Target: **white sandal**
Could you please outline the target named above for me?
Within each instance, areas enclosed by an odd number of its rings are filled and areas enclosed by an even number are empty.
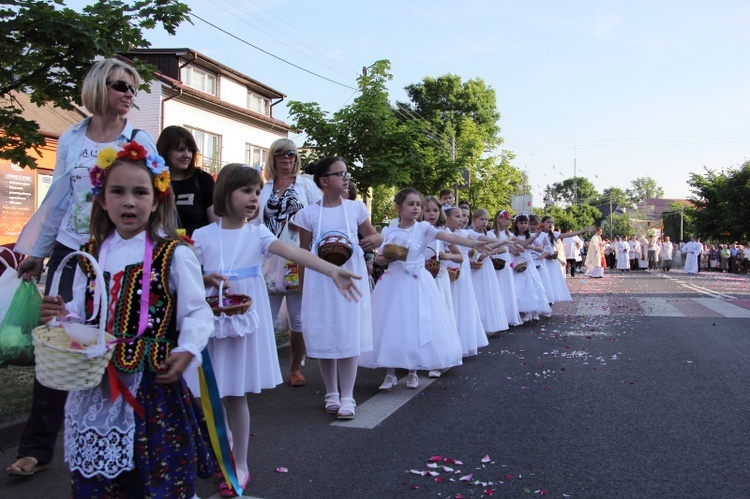
[[[341,405],[338,392],[333,392],[325,395],[325,408],[326,412],[330,414],[334,414],[338,413]]]
[[[386,375],[384,380],[382,384],[380,385],[379,390],[389,390],[393,388],[393,387],[397,385],[397,378],[393,375],[388,374],[390,375]]]
[[[415,373],[409,373],[407,377],[406,386],[410,389],[414,389],[418,388],[419,384],[419,380],[417,374]]]
[[[350,420],[355,418],[356,412],[355,410],[356,406],[355,400],[352,398],[342,398],[340,407],[337,413],[338,419]]]

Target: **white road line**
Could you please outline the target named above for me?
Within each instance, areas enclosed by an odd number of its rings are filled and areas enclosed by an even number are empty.
[[[678,310],[665,299],[659,298],[638,298],[638,301],[646,316],[669,317],[684,317],[684,314]]]
[[[356,408],[356,418],[352,420],[337,420],[330,425],[351,428],[373,429],[379,424],[417,395],[424,389],[430,385],[434,380],[425,376],[419,378],[419,387],[416,389],[409,389],[405,387],[406,376],[399,380],[398,385],[389,391],[385,391],[371,398]]]
[[[713,291],[709,289],[694,284],[680,283],[685,287],[687,287],[707,295],[722,299],[733,299],[732,295],[726,295],[722,293]]]
[[[586,297],[580,299],[576,312],[576,315],[587,316],[596,316],[611,315],[611,310],[609,306],[609,299],[605,297]]]
[[[693,300],[708,308],[729,318],[750,318],[750,310],[731,304],[719,299],[711,298],[696,298]]]

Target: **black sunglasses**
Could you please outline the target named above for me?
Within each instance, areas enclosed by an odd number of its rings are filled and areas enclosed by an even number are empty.
[[[135,96],[137,92],[137,88],[133,86],[124,81],[120,80],[114,81],[106,81],[107,85],[118,92],[125,93],[129,91]]]
[[[288,151],[276,151],[274,154],[275,157],[282,157],[286,156],[287,157],[292,158],[296,157],[297,153],[294,151],[290,150]]]

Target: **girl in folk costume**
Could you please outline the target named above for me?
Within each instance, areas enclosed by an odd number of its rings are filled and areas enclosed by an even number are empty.
[[[489,335],[502,331],[508,330],[509,326],[504,307],[500,305],[503,299],[492,261],[488,258],[479,257],[477,261],[481,262],[481,269],[470,271],[477,298],[477,302],[485,332]],[[489,221],[489,214],[486,209],[478,208],[473,212],[472,223],[473,229],[468,231],[468,238],[485,241],[491,241],[495,240],[487,236],[487,228]],[[467,215],[466,211],[462,210],[465,218]],[[504,247],[500,247],[501,251],[507,251]],[[501,242],[503,246],[507,243]]]
[[[530,251],[533,256],[536,268],[544,288],[547,299],[550,306],[553,302],[552,298],[552,287],[547,268],[542,265],[544,258],[543,254],[548,250],[551,252],[550,243],[546,233],[540,231],[540,220],[537,215],[529,214],[529,230],[532,235],[538,236],[535,241],[530,247]]]
[[[132,141],[119,151],[109,147],[98,152],[97,165],[90,170],[94,196],[91,218],[92,241],[83,246],[83,250],[97,257],[107,285],[110,305],[107,317],[97,317],[117,340],[107,374],[96,388],[70,392],[65,409],[65,458],[72,472],[73,497],[170,497],[191,498],[196,494],[196,476],[208,477],[213,474],[210,454],[199,430],[199,421],[203,416],[182,378],[182,373],[188,366],[200,363],[200,353],[210,336],[212,315],[204,294],[199,264],[190,248],[179,240],[174,224],[176,213],[168,172],[161,157],[147,152],[140,144]],[[91,264],[82,260],[75,274],[72,301],[65,305],[60,297],[46,296],[40,310],[41,321],[64,317],[69,312],[83,318],[95,308],[93,284],[96,272]]]
[[[263,389],[272,388],[283,382],[278,360],[270,303],[261,266],[262,258],[273,254],[319,270],[332,278],[342,294],[348,298],[356,298],[358,294],[352,280],[354,274],[317,258],[304,250],[277,240],[266,226],[247,223],[258,215],[261,178],[256,169],[240,164],[229,164],[222,168],[218,176],[214,194],[214,210],[220,221],[196,230],[193,235],[195,252],[202,267],[203,277],[208,296],[215,296],[228,287],[232,294],[244,294],[254,299],[251,308],[244,314],[228,316],[222,314],[212,319],[213,331],[208,342],[208,353],[214,367],[219,394],[223,402],[232,436],[232,449],[239,486],[244,489],[250,479],[247,462],[250,433],[250,415],[246,397],[246,393],[258,393]],[[239,495],[230,484],[223,483],[220,490],[222,497],[233,497]],[[198,389],[198,373],[190,372],[187,377],[193,391]]]
[[[511,246],[507,253],[502,253],[496,257],[506,262],[504,268],[495,271],[500,288],[502,297],[502,304],[505,310],[507,319],[510,326],[517,326],[523,323],[519,312],[515,286],[515,281],[511,264],[514,256],[518,256],[519,250]],[[490,235],[502,241],[513,240],[514,236],[508,229],[510,222],[510,214],[505,210],[500,210],[495,215],[493,222],[493,229],[490,233]]]
[[[453,305],[464,357],[478,354],[478,349],[489,344],[482,322],[482,318],[478,305],[468,256],[469,248],[460,247],[461,258],[455,260],[447,265],[459,269],[458,278],[450,283],[453,300]],[[445,206],[444,210],[446,215],[446,225],[447,231],[466,238],[467,232],[461,228],[463,224],[463,212],[459,207]]]
[[[539,229],[546,238],[545,248],[541,258],[542,267],[545,267],[549,278],[551,299],[552,303],[571,301],[572,299],[567,286],[565,282],[564,273],[560,272],[560,265],[558,258],[560,255],[557,243],[561,240],[565,238],[577,236],[593,230],[593,227],[578,231],[562,233],[554,231],[554,221],[551,216],[547,215],[542,218],[542,223]]]
[[[518,305],[524,323],[528,320],[538,320],[540,315],[551,315],[551,309],[543,285],[536,268],[534,260],[529,249],[522,250],[510,265],[515,269],[513,274],[515,282]],[[515,236],[525,246],[532,244],[539,235],[539,232],[532,236],[529,230],[529,217],[522,213],[515,216],[513,223],[513,232]],[[516,271],[525,263],[527,268],[522,272]]]
[[[479,248],[482,244],[433,227],[430,223],[417,221],[421,214],[421,196],[413,189],[405,189],[396,194],[395,203],[399,218],[398,225],[383,230],[384,244],[376,260],[377,264],[388,265],[388,269],[376,286],[372,296],[373,338],[373,350],[360,355],[360,365],[369,368],[386,367],[388,371],[380,389],[390,389],[397,384],[395,367],[408,369],[407,388],[418,388],[417,370],[443,369],[461,364],[462,350],[458,335],[433,278],[424,266],[424,253],[426,245],[436,239],[449,243]],[[405,257],[404,261],[383,255],[383,251],[399,258]]]
[[[356,407],[353,392],[360,352],[372,350],[372,324],[370,290],[368,285],[360,285],[362,297],[358,303],[351,303],[341,297],[330,280],[313,268],[304,271],[302,303],[303,331],[307,352],[316,359],[326,388],[325,411],[335,413],[339,419],[354,419]],[[329,157],[307,167],[306,173],[313,174],[315,183],[323,192],[322,199],[298,212],[295,223],[299,227],[301,248],[310,248],[312,243],[312,251],[325,258],[327,240],[345,235],[351,250],[350,256],[341,267],[361,276],[367,276],[367,267],[363,250],[373,250],[382,244],[382,237],[370,223],[368,212],[364,202],[348,200],[350,174],[343,159],[339,157]],[[363,236],[358,245],[358,232]]]

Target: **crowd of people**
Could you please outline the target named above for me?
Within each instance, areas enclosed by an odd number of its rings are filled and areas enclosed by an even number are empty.
[[[82,101],[93,114],[60,137],[54,180],[47,197],[19,238],[17,250],[28,256],[18,266],[19,277],[38,278],[48,257],[47,273],[62,275],[56,294],[47,286],[40,314],[42,322],[63,326],[70,317],[91,317],[96,296],[94,267],[81,258],[58,270],[62,258],[79,248],[95,257],[102,269],[110,303],[105,316],[95,317],[114,338],[112,360],[97,387],[67,393],[35,382],[32,409],[20,442],[17,459],[5,473],[29,476],[50,466],[59,427],[64,423],[65,459],[70,468],[73,497],[195,497],[197,479],[215,476],[218,451],[209,447],[207,424],[197,398],[207,396],[199,366],[210,367],[224,414],[214,424],[227,426],[233,458],[218,491],[223,498],[241,495],[251,479],[247,460],[250,431],[250,411],[246,395],[283,384],[274,334],[278,328],[290,330],[289,384],[300,389],[307,384],[303,371],[306,355],[316,359],[326,392],[320,408],[342,420],[356,418],[355,386],[358,368],[385,369],[380,391],[397,387],[396,369],[406,370],[406,388],[419,387],[419,370],[437,378],[489,344],[489,336],[552,314],[551,304],[572,300],[565,281],[585,261],[588,275],[600,278],[610,256],[622,270],[642,267],[640,261],[664,269],[682,248],[668,241],[602,241],[600,228],[560,233],[551,217],[457,206],[451,189],[427,197],[413,189],[402,189],[393,199],[398,217],[380,232],[371,223],[366,204],[356,200],[347,163],[340,157],[325,158],[303,169],[295,143],[284,138],[273,142],[262,173],[243,164],[226,164],[215,179],[194,166],[198,150],[190,132],[176,125],[165,128],[156,142],[144,131],[132,128],[126,118],[140,80],[135,70],[117,59],[96,62],[83,80]],[[251,306],[229,313],[238,297],[252,298]],[[586,232],[596,232],[587,244],[580,236]]]

